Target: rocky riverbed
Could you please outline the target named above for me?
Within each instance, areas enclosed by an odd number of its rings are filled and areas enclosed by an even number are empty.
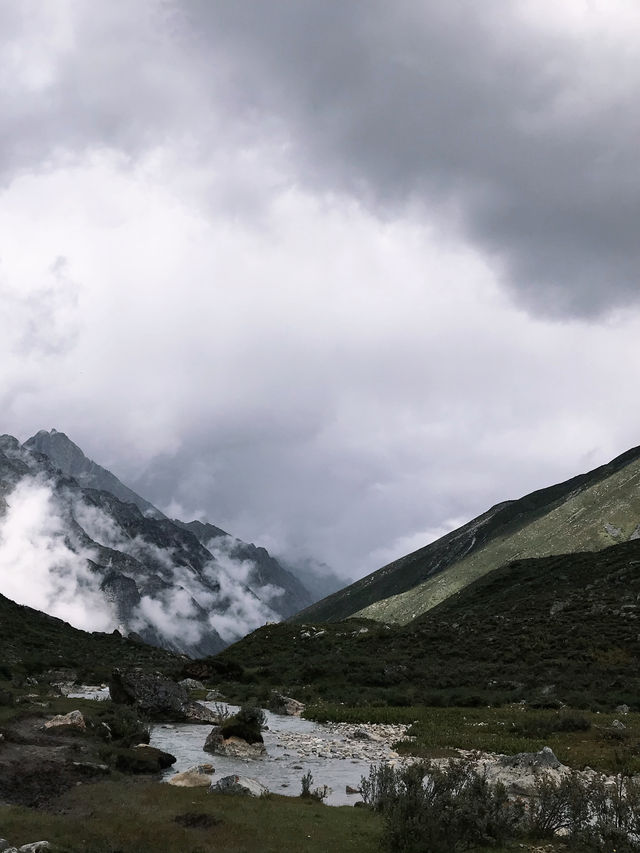
[[[319,724],[297,717],[283,716],[267,712],[267,728],[263,733],[266,755],[253,759],[232,758],[204,753],[203,748],[210,727],[190,724],[159,724],[152,729],[151,744],[176,756],[177,760],[173,770],[165,775],[166,780],[175,772],[181,772],[193,766],[209,761],[214,765],[216,777],[234,774],[253,777],[273,792],[294,796],[300,795],[302,776],[311,772],[314,787],[328,786],[331,790],[325,802],[332,805],[352,804],[360,798],[355,794],[347,794],[347,786],[356,790],[359,786],[361,777],[368,775],[370,765],[385,762],[398,763],[405,760],[400,758],[392,745],[405,736],[406,726],[376,725]],[[233,706],[226,706],[232,712],[236,710]]]

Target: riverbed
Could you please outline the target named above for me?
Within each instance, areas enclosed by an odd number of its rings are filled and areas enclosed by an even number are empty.
[[[352,805],[362,798],[357,794],[346,794],[347,786],[358,790],[362,776],[368,776],[370,765],[386,762],[396,765],[403,761],[393,749],[393,744],[404,737],[406,726],[378,725],[319,724],[299,717],[280,715],[265,711],[267,728],[262,732],[267,755],[254,759],[238,759],[204,752],[203,747],[212,725],[187,723],[158,723],[151,727],[151,745],[176,756],[176,763],[162,775],[166,782],[174,774],[199,764],[210,763],[216,769],[212,780],[233,774],[243,775],[258,780],[272,792],[297,797],[301,792],[301,777],[310,772],[313,778],[312,789],[327,786],[330,791],[324,802],[330,805]],[[69,693],[70,696],[95,699],[108,699],[107,688],[86,687]],[[223,707],[231,714],[238,710],[237,706],[206,701],[201,703],[212,710]]]
[[[177,758],[176,764],[164,774],[165,779],[192,766],[209,762],[215,767],[214,779],[233,774],[243,775],[257,780],[274,793],[297,796],[301,793],[301,777],[310,772],[313,778],[312,788],[326,786],[331,790],[324,802],[331,805],[352,805],[362,798],[357,794],[346,794],[346,787],[359,788],[361,777],[368,775],[371,764],[401,761],[391,745],[405,733],[403,726],[349,726],[342,724],[323,725],[297,717],[285,716],[265,712],[267,729],[262,732],[267,755],[259,758],[242,760],[208,753],[202,749],[212,727],[208,725],[160,723],[152,727],[151,745],[169,752]],[[238,709],[234,706],[227,706],[231,713]],[[204,702],[208,706],[213,708],[213,704]]]

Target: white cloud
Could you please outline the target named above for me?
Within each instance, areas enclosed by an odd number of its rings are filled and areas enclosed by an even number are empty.
[[[112,630],[115,626],[115,617],[99,589],[99,578],[90,571],[87,560],[95,556],[91,550],[71,541],[68,517],[49,483],[39,478],[24,477],[7,497],[7,511],[0,520],[0,588],[4,595],[17,602],[48,613],[86,630]]]

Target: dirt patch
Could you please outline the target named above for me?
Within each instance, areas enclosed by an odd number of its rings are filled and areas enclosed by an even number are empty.
[[[80,782],[104,777],[109,771],[98,754],[98,744],[91,739],[75,734],[46,734],[42,732],[43,717],[31,717],[22,719],[3,729],[0,744],[0,804],[17,804],[32,807],[45,806],[58,796]]]

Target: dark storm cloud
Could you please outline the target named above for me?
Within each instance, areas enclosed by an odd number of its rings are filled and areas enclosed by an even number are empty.
[[[288,159],[289,179],[316,190],[344,190],[391,219],[407,207],[438,216],[444,226],[473,240],[488,256],[503,281],[529,306],[552,315],[592,315],[627,302],[638,294],[640,191],[637,143],[640,126],[638,53],[620,27],[598,41],[587,31],[535,26],[521,13],[526,4],[506,2],[384,2],[380,0],[274,0],[266,4],[245,0],[186,0],[182,3],[142,0],[138,3],[80,4],[43,8],[29,3],[2,5],[0,21],[7,46],[1,112],[0,174],[7,180],[18,170],[92,148],[115,147],[130,157],[163,144],[178,145],[182,159],[208,157],[216,150],[271,143]],[[230,188],[226,202],[244,217],[270,188]],[[218,186],[214,206],[224,201]]]
[[[194,0],[186,5],[213,75],[222,56],[234,72],[236,103],[245,110],[255,107],[279,116],[290,135],[302,176],[321,187],[342,188],[374,203],[387,216],[409,201],[438,209],[450,223],[458,225],[488,253],[508,285],[528,304],[545,313],[590,315],[637,297],[640,250],[636,224],[640,219],[640,176],[636,152],[640,119],[638,55],[609,39],[592,42],[586,35],[537,30],[517,17],[518,4],[433,1],[427,3],[335,0],[320,3],[288,0],[259,4],[245,0],[232,3]]]

